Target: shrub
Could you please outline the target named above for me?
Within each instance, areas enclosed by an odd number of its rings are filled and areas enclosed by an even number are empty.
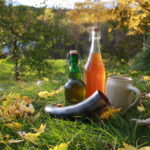
[[[132,69],[138,70],[145,71],[149,72],[150,75],[150,47],[148,48],[147,48],[141,52],[137,54],[137,57],[136,55],[135,59],[132,64]]]

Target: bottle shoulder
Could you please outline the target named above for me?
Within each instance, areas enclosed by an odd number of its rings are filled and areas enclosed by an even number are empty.
[[[103,62],[102,57],[100,53],[91,53],[89,56],[89,57],[85,66],[85,70],[91,69],[94,68],[94,69],[105,68],[105,66]]]
[[[77,85],[80,86],[85,86],[85,83],[80,79],[70,79],[66,82],[65,87]]]

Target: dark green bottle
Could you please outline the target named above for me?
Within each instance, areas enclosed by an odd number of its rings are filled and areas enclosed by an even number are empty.
[[[79,55],[77,54],[77,50],[71,50],[69,53],[69,79],[65,85],[65,96],[66,104],[74,104],[78,103],[83,100],[85,99],[86,95],[86,88],[84,83],[81,79],[81,75],[78,65],[78,61]]]

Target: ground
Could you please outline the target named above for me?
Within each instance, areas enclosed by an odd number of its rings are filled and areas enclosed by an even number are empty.
[[[104,60],[106,66],[107,74],[106,72],[107,77],[111,75],[122,75],[134,78],[133,79],[133,83],[142,93],[142,97],[141,102],[138,106],[142,106],[142,110],[135,107],[128,111],[122,114],[115,115],[108,119],[104,120],[97,118],[92,119],[86,118],[78,119],[74,121],[69,120],[55,119],[44,113],[43,109],[45,105],[49,103],[56,104],[64,104],[64,95],[63,91],[54,92],[59,88],[64,85],[67,80],[68,76],[66,69],[64,60],[51,60],[52,68],[52,73],[49,78],[50,79],[45,78],[39,79],[34,76],[30,76],[23,78],[23,81],[17,82],[13,80],[12,63],[8,62],[1,62],[0,65],[1,70],[0,73],[0,100],[1,106],[4,100],[4,98],[10,95],[10,97],[14,94],[19,94],[20,97],[28,96],[28,99],[32,99],[34,101],[32,103],[36,111],[32,115],[17,117],[16,119],[8,120],[1,116],[0,121],[0,145],[1,149],[27,150],[31,149],[38,150],[45,150],[53,147],[59,144],[70,142],[68,150],[114,150],[122,146],[123,142],[139,147],[150,144],[150,128],[145,126],[138,126],[134,123],[129,120],[135,118],[145,118],[150,117],[150,113],[149,109],[150,105],[150,99],[144,96],[149,93],[150,89],[150,81],[145,78],[147,73],[148,72],[144,72],[134,71],[129,69],[129,64],[126,64],[123,60],[121,64],[117,61],[112,61]],[[33,142],[18,135],[18,131],[22,131],[35,133],[34,128],[39,128],[41,124],[46,125],[45,132],[41,133],[38,137],[36,144]],[[7,126],[7,123],[17,122],[23,125],[21,129],[13,128]],[[37,95],[41,91],[47,91],[52,94],[47,98],[42,98]],[[23,139],[24,141],[17,143],[13,143],[8,142],[8,139]],[[80,64],[84,67],[84,62]]]

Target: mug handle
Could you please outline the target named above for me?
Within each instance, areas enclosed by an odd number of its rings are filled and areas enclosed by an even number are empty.
[[[129,86],[129,88],[128,89],[132,91],[136,94],[136,98],[134,102],[133,103],[129,105],[128,109],[129,109],[138,103],[141,97],[141,93],[140,90],[133,86]]]

